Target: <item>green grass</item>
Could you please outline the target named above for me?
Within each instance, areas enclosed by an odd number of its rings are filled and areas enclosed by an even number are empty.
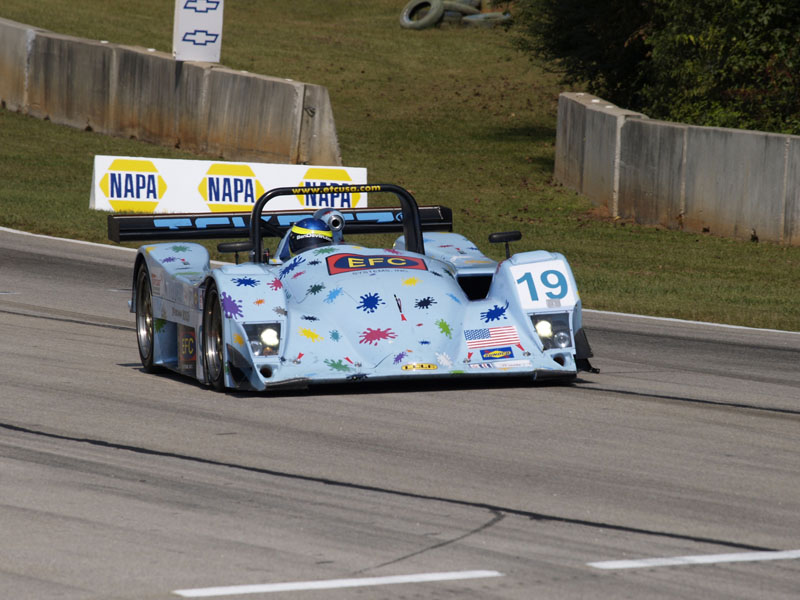
[[[643,227],[596,217],[588,200],[552,183],[557,96],[562,89],[554,77],[511,48],[513,32],[447,27],[416,32],[402,29],[397,21],[404,2],[395,0],[229,0],[225,6],[222,62],[229,67],[324,85],[330,91],[344,165],[368,167],[370,182],[398,183],[410,189],[422,204],[440,203],[453,207],[457,230],[473,240],[489,255],[499,259],[503,250],[487,243],[489,232],[520,229],[524,237],[513,250],[546,249],[565,253],[574,269],[585,307],[800,331],[800,248],[748,242]],[[93,156],[101,154],[181,158],[192,155],[172,149],[70,129],[2,110],[0,116],[0,225],[67,237],[106,242],[105,215],[88,210]],[[2,0],[0,16],[66,34],[171,51],[173,2],[164,0],[120,1]]]

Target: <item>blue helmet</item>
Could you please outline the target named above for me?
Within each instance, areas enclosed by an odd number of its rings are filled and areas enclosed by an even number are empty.
[[[326,223],[320,219],[310,218],[305,218],[295,223],[291,228],[288,240],[289,249],[292,256],[311,248],[330,245],[333,243],[333,233]]]

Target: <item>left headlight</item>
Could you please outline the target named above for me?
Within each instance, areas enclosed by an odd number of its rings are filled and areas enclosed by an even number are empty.
[[[277,355],[279,350],[281,335],[281,325],[278,323],[267,323],[265,324],[245,324],[244,327],[250,348],[254,356],[270,356]]]
[[[555,313],[557,314],[531,315],[530,317],[535,330],[541,341],[544,350],[569,348],[573,345],[568,313]]]

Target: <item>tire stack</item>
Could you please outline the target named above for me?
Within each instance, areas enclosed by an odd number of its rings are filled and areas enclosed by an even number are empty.
[[[484,27],[494,27],[495,25],[508,23],[511,18],[508,13],[494,12],[482,12],[481,7],[483,0],[411,0],[404,7],[400,16],[400,23],[403,28],[419,30],[438,25],[443,22],[453,24]]]

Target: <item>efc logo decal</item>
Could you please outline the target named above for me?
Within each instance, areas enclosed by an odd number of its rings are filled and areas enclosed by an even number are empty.
[[[393,255],[388,256],[383,255],[335,254],[327,257],[327,264],[329,275],[335,275],[341,273],[376,269],[402,269],[427,270],[427,267],[423,259]]]
[[[192,362],[196,360],[196,352],[195,354],[196,346],[194,331],[189,330],[180,337],[179,348],[179,359],[183,362]]]
[[[128,159],[115,159],[110,165],[107,173],[100,179],[99,185],[115,212],[124,211],[152,213],[166,192],[167,186],[165,181],[159,174],[154,164],[150,160]]]
[[[255,202],[265,191],[260,182],[256,179],[255,174],[250,166],[224,163],[212,164],[206,175],[201,181],[198,191],[212,212],[241,211],[251,211]]]
[[[488,349],[481,350],[481,360],[496,360],[512,358],[514,357],[513,351],[511,347],[504,347],[500,348]]]
[[[332,191],[319,193],[297,194],[296,196],[301,206],[309,208],[325,207],[336,208],[356,208],[361,198],[361,194],[341,191]],[[307,188],[324,188],[329,185],[340,185],[351,183],[352,179],[346,169],[313,167],[308,169],[298,187]]]

